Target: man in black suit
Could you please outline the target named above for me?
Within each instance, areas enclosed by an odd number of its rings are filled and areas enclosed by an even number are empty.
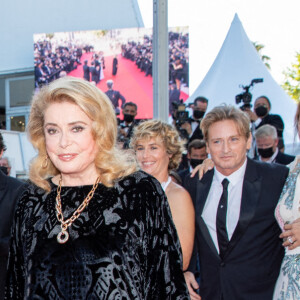
[[[4,289],[7,263],[9,248],[10,235],[14,212],[15,207],[17,200],[21,194],[24,187],[24,183],[12,177],[6,175],[0,170],[0,300],[4,299]],[[4,143],[3,138],[0,133],[0,159],[6,149]]]
[[[245,110],[249,115],[251,120],[253,123],[255,130],[264,125],[267,124],[274,126],[276,128],[279,140],[278,146],[279,150],[284,151],[284,145],[283,136],[284,124],[282,119],[279,115],[273,114],[269,114],[269,113],[271,109],[271,103],[267,96],[260,96],[255,100],[254,105],[254,112],[249,109]]]
[[[112,74],[114,77],[117,73],[118,67],[118,61],[117,56],[116,54],[113,60]]]
[[[117,116],[120,112],[120,107],[119,100],[121,100],[121,107],[122,109],[124,105],[126,100],[124,96],[118,91],[113,89],[113,84],[114,84],[113,80],[107,80],[106,82],[108,89],[105,93],[108,96],[112,103],[115,109]]]
[[[89,68],[91,77],[91,81],[95,83],[97,85],[99,81],[99,77],[95,66],[95,62],[93,61],[92,60],[91,65]]]
[[[176,84],[175,84],[171,82],[169,85],[169,114],[171,114],[172,115],[175,109],[180,103],[180,90],[177,89]]]
[[[90,67],[88,65],[88,60],[86,60],[84,61],[83,70],[83,78],[88,81],[90,81]]]
[[[247,158],[246,154],[251,145],[250,123],[248,115],[236,107],[230,106],[219,106],[210,111],[202,121],[201,127],[207,144],[207,149],[215,165],[214,169],[207,172],[200,181],[196,179],[187,187],[195,201],[196,229],[196,238],[194,255],[198,252],[200,263],[200,297],[193,289],[197,289],[198,285],[192,273],[195,265],[195,255],[185,276],[192,299],[213,300],[271,300],[283,256],[282,242],[279,237],[281,231],[274,217],[274,211],[289,170],[285,166],[261,163]]]
[[[280,152],[277,146],[278,144],[278,138],[276,129],[274,126],[266,124],[260,127],[256,130],[255,135],[257,150],[259,156],[258,157],[259,160],[270,163],[276,163],[286,165],[290,164],[295,158],[295,156],[290,155]]]
[[[204,97],[200,96],[194,100],[194,103],[192,107],[193,111],[193,117],[191,122],[187,122],[182,125],[181,128],[186,130],[189,136],[188,144],[189,143],[195,139],[203,139],[203,135],[201,130],[200,128],[201,124],[201,120],[202,120],[206,112],[208,104],[208,99]]]

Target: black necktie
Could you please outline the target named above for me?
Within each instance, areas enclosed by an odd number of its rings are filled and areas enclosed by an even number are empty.
[[[220,199],[217,211],[216,224],[217,234],[219,249],[220,257],[223,258],[227,248],[229,242],[226,225],[227,206],[228,198],[228,186],[229,182],[227,178],[225,178],[222,182],[223,188],[223,192]]]

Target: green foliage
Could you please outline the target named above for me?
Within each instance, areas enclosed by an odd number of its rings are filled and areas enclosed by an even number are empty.
[[[296,52],[296,62],[292,64],[290,68],[287,68],[287,71],[284,71],[283,73],[285,77],[284,82],[282,86],[285,91],[295,100],[298,102],[300,101],[300,52]]]
[[[271,60],[269,56],[264,55],[261,53],[263,49],[265,46],[262,44],[257,43],[259,42],[252,42],[253,45],[256,49],[258,53],[265,65],[268,69],[271,69],[270,64],[269,65],[270,60]]]
[[[94,33],[97,37],[98,38],[104,37],[108,32],[108,30],[96,30],[98,31],[94,31]]]

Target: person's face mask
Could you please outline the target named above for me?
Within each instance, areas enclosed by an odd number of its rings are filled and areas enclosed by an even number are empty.
[[[258,117],[264,117],[268,112],[267,108],[264,106],[259,106],[255,108],[255,112]]]
[[[124,114],[124,121],[128,123],[129,123],[133,122],[134,118],[134,116],[129,114]]]
[[[190,159],[190,164],[193,169],[200,164],[204,163],[203,162],[203,159]]]
[[[203,117],[205,113],[204,111],[196,110],[193,111],[193,116],[195,119],[199,119],[203,118]]]
[[[269,158],[274,154],[273,147],[268,147],[270,148],[258,148],[258,152],[261,157],[264,158]]]
[[[0,170],[6,175],[8,175],[8,168],[4,166],[0,166]]]

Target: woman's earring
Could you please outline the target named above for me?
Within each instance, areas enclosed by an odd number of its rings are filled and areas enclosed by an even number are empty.
[[[48,167],[48,160],[49,158],[47,154],[42,164],[42,168],[44,168],[44,169]]]

